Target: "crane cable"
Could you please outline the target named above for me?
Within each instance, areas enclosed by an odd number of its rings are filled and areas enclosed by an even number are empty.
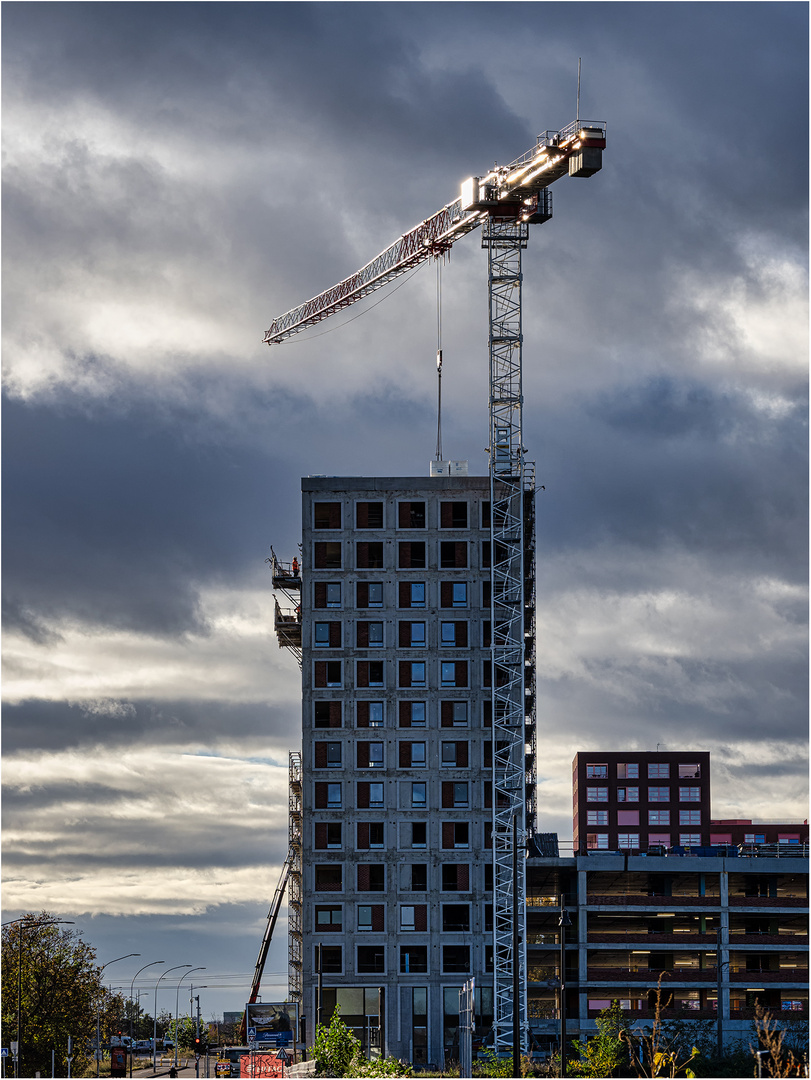
[[[442,367],[441,328],[441,258],[437,256],[437,353],[436,358],[438,386],[437,411],[437,434],[436,457],[437,462],[442,461],[441,411],[441,389]]]

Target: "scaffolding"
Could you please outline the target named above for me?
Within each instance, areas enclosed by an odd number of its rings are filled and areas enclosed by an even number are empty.
[[[281,606],[274,592],[274,627],[279,648],[289,649],[295,656],[300,670],[302,665],[301,569],[299,557],[289,562],[279,560],[271,546],[271,556],[265,561],[270,564],[273,588],[280,590],[287,602],[287,606]]]
[[[301,1002],[302,998],[303,954],[302,919],[302,752],[294,751],[289,753],[289,835],[290,867],[287,890],[288,902],[288,992],[291,1000]]]

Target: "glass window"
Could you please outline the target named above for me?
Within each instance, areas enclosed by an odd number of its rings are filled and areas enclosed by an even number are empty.
[[[342,803],[341,789],[342,785],[339,783],[330,783],[326,785],[327,787],[327,808],[340,808]]]
[[[385,825],[381,822],[371,822],[369,825],[369,848],[385,848]]]
[[[648,802],[670,802],[670,787],[648,787]]]
[[[608,833],[587,833],[587,848],[589,849],[608,850]]]
[[[427,803],[427,784],[424,782],[412,782],[411,787],[411,804],[415,807],[424,807]]]
[[[700,802],[701,798],[701,789],[698,787],[679,787],[679,802]]]
[[[608,810],[587,810],[587,825],[608,825]]]
[[[411,662],[411,686],[426,686],[426,666],[425,662]]]
[[[330,643],[330,622],[316,622],[314,628],[314,647],[321,648],[329,647]]]
[[[415,927],[415,907],[412,905],[401,905],[400,912],[400,929],[403,931],[414,931]]]
[[[359,905],[357,910],[358,914],[357,922],[358,930],[372,930],[372,905]]]
[[[700,833],[679,833],[679,843],[683,846],[701,846],[701,837]]]
[[[368,622],[368,647],[376,648],[383,647],[384,641],[384,632],[383,628],[384,624],[381,622]]]
[[[425,767],[426,763],[426,744],[423,742],[415,742],[410,744],[411,750],[411,767]]]
[[[440,666],[441,668],[441,686],[456,686],[456,666],[455,662],[442,662]]]
[[[648,763],[647,774],[649,779],[662,779],[669,778],[670,772],[669,773],[670,766],[666,763]]]
[[[384,787],[383,783],[374,782],[369,784],[369,802],[370,806],[382,806],[384,801]]]
[[[587,796],[587,802],[608,802],[608,787],[598,787],[588,786],[586,790]]]
[[[648,810],[648,825],[670,825],[670,810]]]
[[[326,585],[326,604],[327,608],[340,608],[341,604],[341,582],[328,582]]]
[[[316,907],[316,924],[319,929],[328,929],[341,931],[342,927],[342,908],[339,906],[322,906],[320,905]]]
[[[639,833],[618,833],[618,847],[621,849],[639,849]]]
[[[453,803],[454,807],[467,807],[469,802],[468,786],[468,782],[454,782],[453,787]]]
[[[426,624],[423,622],[413,622],[409,624],[410,628],[410,647],[424,647],[426,644]]]
[[[369,709],[369,727],[382,727],[384,724],[384,703],[381,701],[372,701],[368,703]]]
[[[679,825],[701,825],[701,810],[679,810]]]
[[[427,822],[411,822],[411,848],[427,848]]]
[[[443,742],[441,745],[441,765],[447,767],[455,767],[457,761],[456,746],[456,742]]]
[[[426,727],[426,703],[422,701],[411,703],[411,727]]]
[[[421,608],[425,607],[425,582],[412,582],[410,585],[410,606],[413,608]]]
[[[467,702],[453,702],[452,717],[452,722],[453,726],[466,727],[468,723],[468,707]]]
[[[342,845],[342,826],[340,822],[335,823],[331,822],[326,825],[327,837],[327,849],[340,849]]]
[[[679,778],[690,779],[698,779],[700,776],[700,765],[697,763],[689,763],[681,764],[678,765],[678,772]]]
[[[619,802],[639,802],[639,787],[621,787],[617,789],[617,798]]]
[[[639,763],[621,763],[617,765],[617,777],[620,779],[639,779]]]
[[[383,584],[379,582],[368,582],[368,607],[372,607],[379,608],[383,606]]]
[[[440,622],[440,642],[441,646],[452,647],[456,645],[456,624],[453,622]]]
[[[608,778],[608,768],[607,764],[587,764],[586,769],[586,774],[587,778]]]
[[[369,754],[369,768],[384,768],[384,746],[383,742],[371,742],[368,744]]]
[[[467,592],[468,588],[467,583],[462,582],[452,584],[452,607],[467,607]]]
[[[342,763],[341,758],[341,742],[329,742],[327,745],[327,768],[340,768]]]

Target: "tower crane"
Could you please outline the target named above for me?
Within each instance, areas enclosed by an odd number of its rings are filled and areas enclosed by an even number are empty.
[[[552,216],[551,184],[563,176],[588,177],[600,170],[606,137],[605,122],[578,120],[560,130],[543,131],[532,148],[509,164],[463,181],[459,197],[406,233],[353,275],[275,319],[263,337],[268,346],[280,343],[363,298],[424,261],[444,255],[459,238],[479,227],[487,255],[489,310],[489,440],[491,588],[491,666],[493,745],[492,759],[494,948],[494,1033],[497,1050],[527,1046],[525,851],[534,829],[535,765],[534,687],[525,685],[526,652],[534,646],[534,628],[527,625],[524,558],[526,517],[534,498],[534,466],[524,460],[522,425],[522,251],[527,246],[530,225],[547,222]]]

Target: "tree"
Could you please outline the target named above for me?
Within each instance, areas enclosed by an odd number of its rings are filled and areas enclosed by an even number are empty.
[[[22,1054],[18,1069],[20,1075],[34,1075],[38,1069],[43,1075],[50,1075],[51,1051],[55,1051],[57,1062],[67,1076],[67,1039],[73,1038],[73,1073],[78,1074],[90,1064],[91,1056],[90,1043],[95,1040],[98,1015],[102,1033],[108,1034],[114,1028],[123,1027],[124,1003],[120,995],[113,994],[103,986],[95,951],[77,931],[56,925],[56,917],[44,911],[39,914],[29,913],[2,930],[2,982],[5,989],[1,1007],[3,1030],[17,1034],[18,999],[19,1003]]]
[[[628,1018],[615,998],[609,1008],[602,1010],[596,1020],[598,1035],[584,1041],[574,1040],[574,1046],[581,1056],[579,1060],[569,1062],[568,1069],[569,1075],[576,1076],[604,1078],[613,1076],[616,1070],[627,1062],[628,1054],[622,1034],[628,1025]]]
[[[178,1049],[185,1050],[194,1050],[196,1027],[194,1020],[189,1017],[181,1017],[176,1021],[172,1021],[169,1026],[167,1034],[177,1045]]]
[[[329,1073],[337,1077],[342,1077],[357,1074],[350,1071],[353,1061],[361,1056],[361,1043],[348,1028],[340,1016],[340,1007],[336,1006],[328,1028],[322,1025],[317,1025],[315,1041],[311,1051],[319,1074]]]

